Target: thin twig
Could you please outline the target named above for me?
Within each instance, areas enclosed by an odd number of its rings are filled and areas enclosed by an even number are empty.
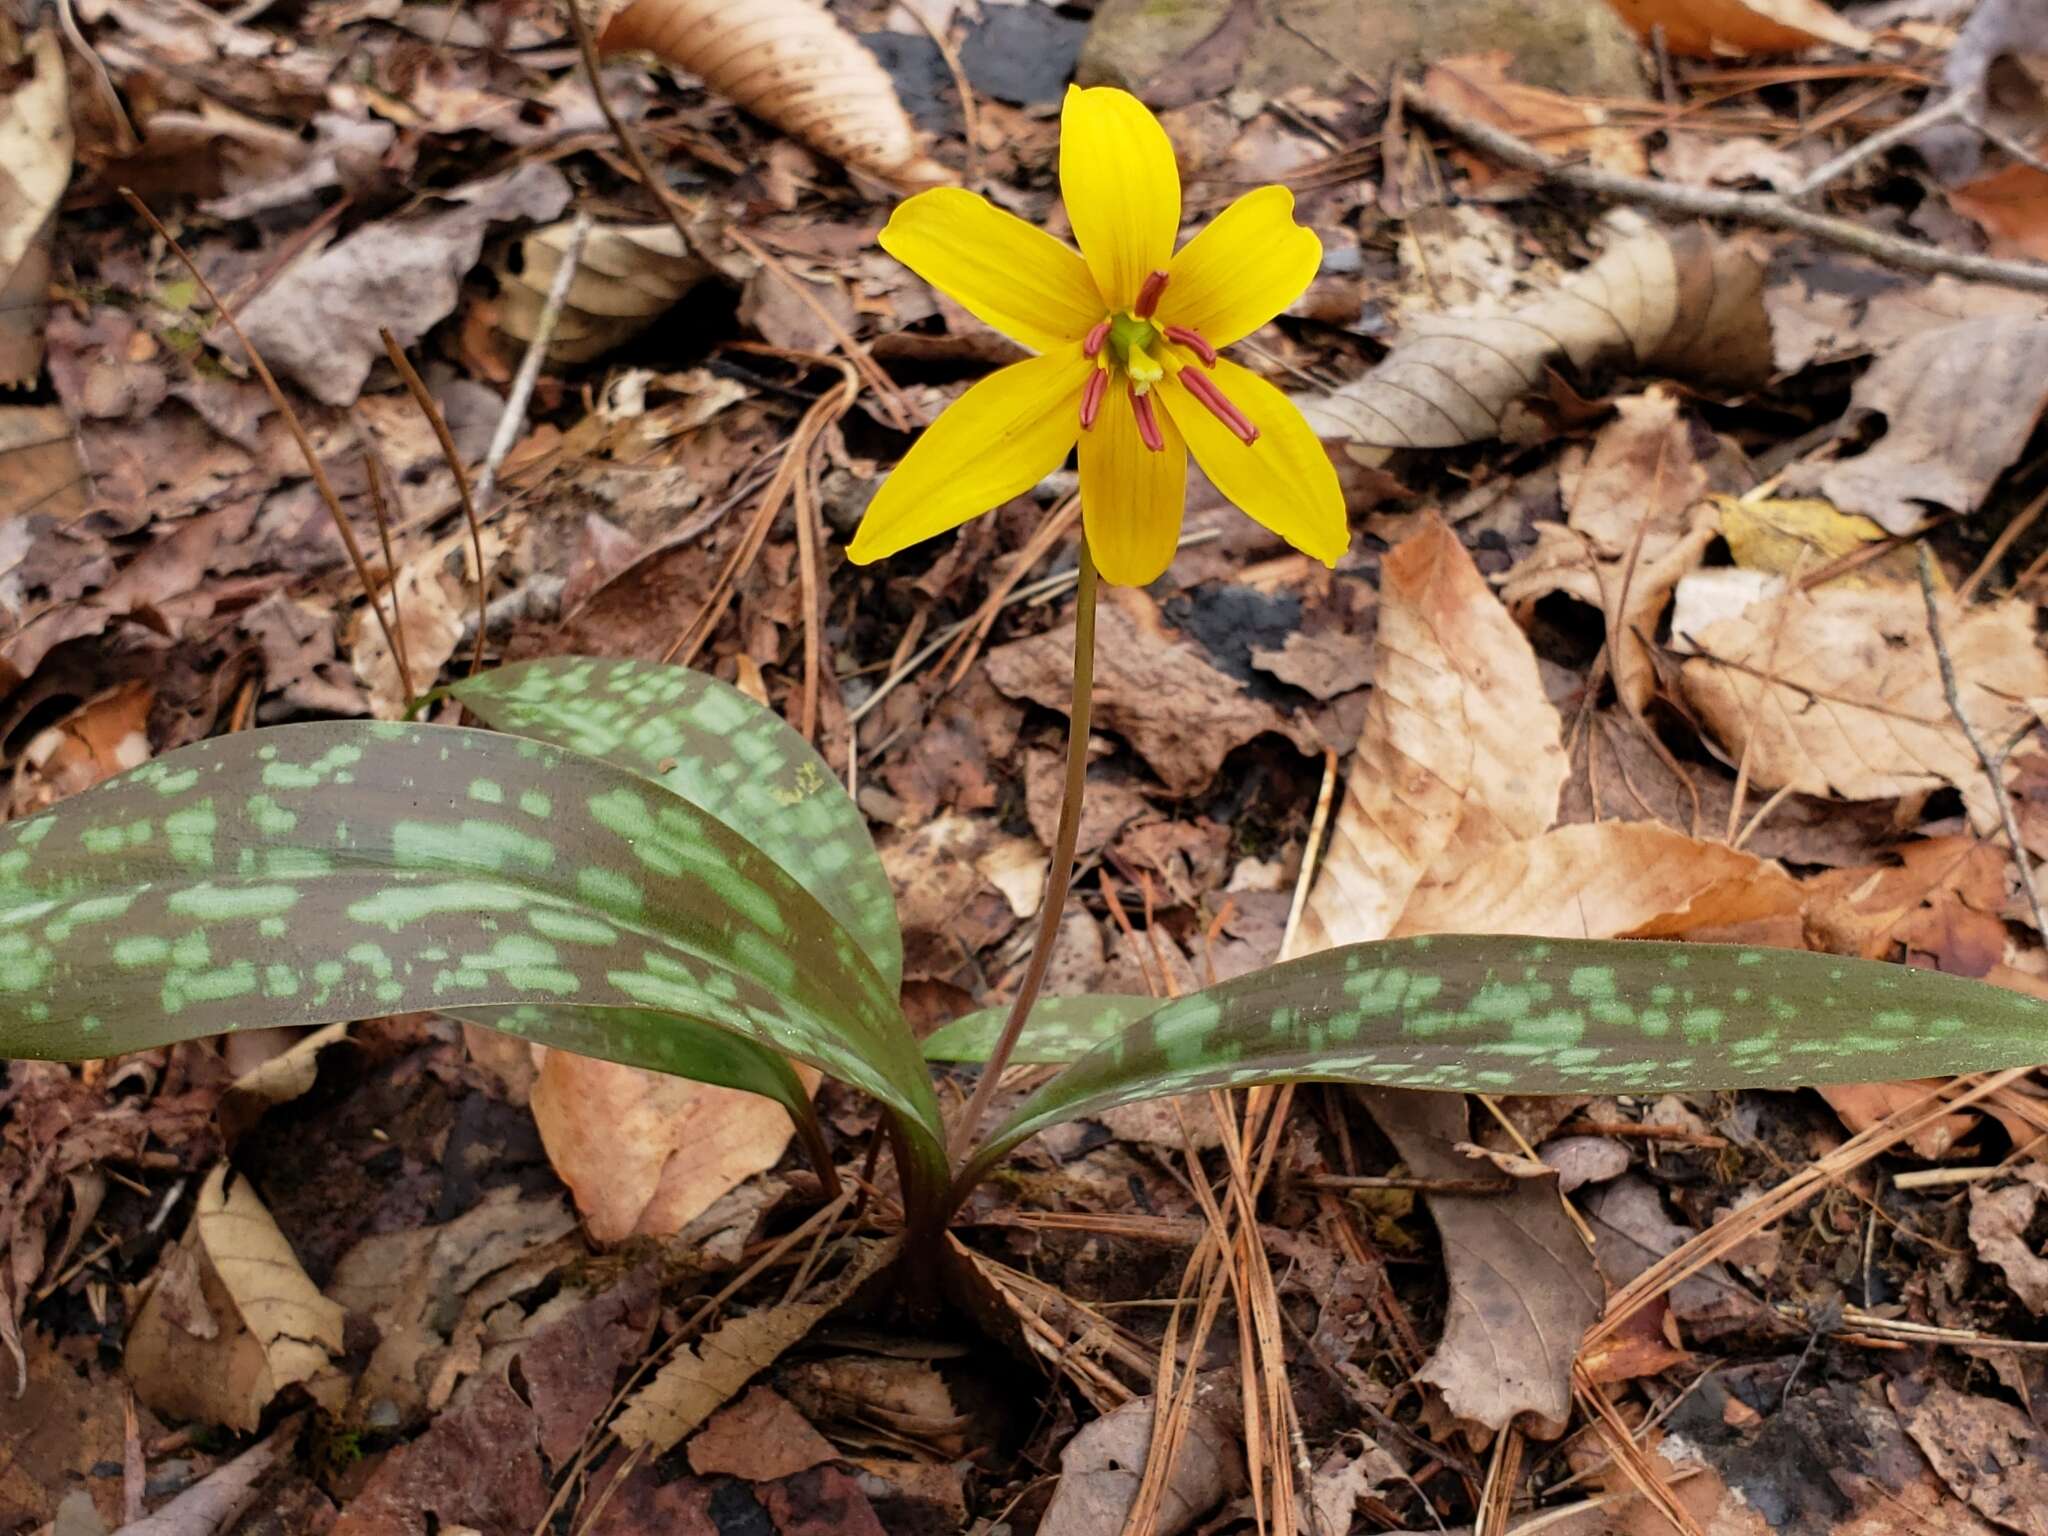
[[[510,388],[474,487],[477,506],[488,507],[499,469],[518,436],[525,419],[528,403],[581,261],[582,252],[593,223],[587,213],[580,212],[574,218],[531,339]]]
[[[1408,108],[1461,141],[1510,166],[1608,200],[1636,204],[1690,217],[1723,218],[1801,233],[1903,270],[1950,274],[1971,279],[1996,282],[2027,291],[2048,292],[2048,264],[1997,259],[1942,249],[1879,232],[1845,219],[1815,213],[1796,206],[1776,194],[1742,192],[1658,181],[1555,160],[1517,137],[1451,109],[1415,90],[1407,93]]]
[[[2001,775],[2010,748],[1992,754],[1963,707],[1953,661],[1942,635],[1931,555],[1924,542],[1917,546],[1919,579],[1927,616],[1927,628],[1936,657],[1947,705],[1980,764],[1999,814],[2037,932],[2048,937],[2048,919],[2044,917],[2029,858]]]
[[[1947,96],[1902,119],[1888,128],[1863,139],[1821,165],[1783,194],[1790,201],[1799,201],[1846,175],[1857,166],[1932,127],[1969,114],[1971,99],[1969,93],[1958,92]]]
[[[1967,604],[1989,575],[2017,541],[2048,509],[2048,485],[2008,522],[1976,568],[1955,594],[1958,605]]]
[[[979,181],[981,173],[980,151],[978,142],[979,118],[977,103],[961,59],[944,28],[927,15],[920,0],[900,0],[901,4],[926,32],[939,51],[961,101],[963,126],[967,159],[967,180],[970,186]]]
[[[1305,1188],[1338,1192],[1400,1191],[1444,1195],[1479,1196],[1503,1196],[1511,1193],[1519,1186],[1511,1178],[1437,1178],[1394,1176],[1332,1175],[1305,1175],[1297,1181]]]
[[[219,317],[231,328],[297,445],[347,551],[371,609],[396,662],[402,655],[392,626],[378,603],[361,547],[302,422],[271,371],[247,337],[232,310],[225,306],[200,268],[144,202],[126,186],[117,189],[189,271]],[[409,699],[416,696],[411,680],[400,660],[401,680]]]
[[[476,566],[477,637],[471,665],[471,677],[482,669],[486,635],[488,572],[486,565],[479,517],[467,473],[444,416],[389,328],[380,328],[379,334],[387,354],[432,429],[453,476],[471,536]]]
[[[377,462],[378,454],[371,451],[374,440],[365,432],[362,456],[363,471],[371,501],[389,586],[395,634],[400,647],[397,660],[401,676],[411,678],[408,636],[404,624],[398,585],[399,566],[396,560],[388,506]],[[409,683],[407,687],[408,703],[416,696]]]

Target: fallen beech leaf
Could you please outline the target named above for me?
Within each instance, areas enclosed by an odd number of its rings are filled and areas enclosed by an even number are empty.
[[[221,1163],[202,1185],[186,1236],[165,1260],[128,1336],[124,1365],[139,1398],[161,1413],[252,1431],[269,1402],[286,1387],[320,1378],[343,1349],[343,1308],[319,1294],[252,1186]]]
[[[2022,452],[2048,404],[2048,320],[2001,316],[1975,319],[1920,331],[1885,354],[1856,382],[1840,429],[1853,434],[1877,415],[1885,430],[1874,445],[1852,456],[1793,465],[1783,481],[1794,490],[1817,490],[1842,510],[1868,515],[1892,534],[1909,535],[1924,526],[1933,507],[1964,513],[1976,510],[1995,482]]]
[[[545,356],[552,365],[590,361],[642,331],[714,270],[689,252],[673,224],[599,225],[590,229]],[[498,330],[520,348],[531,341],[567,245],[573,220],[532,231],[512,244],[489,264],[500,285],[494,315]]]
[[[61,404],[39,405],[0,405],[0,523],[34,514],[65,524],[87,511],[92,489],[72,422]]]
[[[604,52],[647,50],[680,70],[700,76],[710,88],[818,150],[854,168],[906,185],[952,180],[952,174],[919,154],[916,134],[890,78],[876,57],[813,0],[633,0],[607,18],[597,41]]]
[[[31,814],[148,760],[152,753],[146,729],[156,690],[147,682],[132,680],[100,694],[29,739],[17,765],[9,801],[10,818]]]
[[[1778,596],[1689,635],[1699,654],[1682,664],[1684,694],[1731,761],[1746,760],[1753,787],[1767,791],[1789,785],[1798,792],[1853,800],[1894,798],[1949,785],[1959,788],[1979,830],[1993,828],[1997,817],[1981,767],[1947,705],[1918,587],[1858,591],[1832,585]],[[2034,644],[2031,603],[2009,601],[1961,610],[1945,603],[1942,634],[1952,657],[1964,709],[1985,739],[2002,743],[2030,713],[2023,701],[2048,692],[2048,662]]]
[[[1450,529],[1433,516],[1383,561],[1375,684],[1325,857],[1302,915],[1299,952],[1383,938],[1395,930],[1418,884],[1439,863],[1536,836],[1551,824],[1568,771],[1557,712],[1544,696],[1533,650]]]
[[[1417,1377],[1438,1387],[1453,1415],[1498,1431],[1522,1414],[1531,1414],[1561,1434],[1571,1408],[1570,1372],[1582,1336],[1599,1314],[1605,1298],[1593,1260],[1565,1213],[1554,1180],[1546,1175],[1517,1181],[1505,1196],[1430,1196],[1429,1207],[1441,1239],[1449,1303],[1442,1340]],[[1356,1088],[1409,1170],[1422,1179],[1471,1178],[1474,1164],[1456,1148],[1469,1138],[1468,1107],[1462,1095]]]
[[[1698,931],[1789,919],[1788,937],[1796,937],[1802,893],[1778,866],[1717,842],[1696,839],[1655,822],[1606,822],[1560,826],[1538,837],[1492,849],[1419,885],[1391,936],[1439,932],[1528,934],[1543,937],[1674,937]]]
[[[1824,41],[1859,53],[1871,46],[1871,36],[1819,0],[1608,0],[1624,19],[1646,41],[1655,29],[1662,28],[1665,47],[1674,54],[1702,58],[1749,54],[1797,52]]]
[[[1907,1080],[1895,1082],[1819,1085],[1815,1088],[1852,1134],[1860,1134],[1892,1114],[1920,1105],[1940,1083],[1932,1080]],[[1916,1158],[1933,1161],[1947,1157],[1962,1139],[1972,1133],[1980,1121],[1974,1112],[1958,1112],[1941,1117],[1906,1139],[1904,1144]]]
[[[1512,406],[1531,394],[1541,395],[1550,371],[1566,367],[1582,378],[1607,365],[1735,384],[1759,383],[1771,369],[1770,329],[1762,304],[1762,266],[1746,247],[1688,228],[1628,235],[1553,292],[1505,313],[1418,317],[1386,358],[1364,376],[1327,395],[1305,395],[1297,401],[1320,436],[1381,448],[1442,448],[1502,436]]]
[[[1930,1372],[1921,1378],[1889,1382],[1886,1390],[1904,1428],[1951,1491],[1977,1513],[2021,1536],[2037,1536],[2048,1500],[2048,1436],[2020,1409],[1993,1397],[1964,1394]]]
[[[23,43],[10,22],[0,25],[0,76],[19,79],[0,104],[0,389],[32,386],[41,368],[50,268],[50,242],[56,211],[72,172],[73,138],[64,54],[55,25],[44,25]]]
[[[1619,400],[1616,419],[1600,431],[1589,451],[1570,453],[1560,472],[1560,486],[1568,512],[1568,526],[1538,522],[1536,547],[1502,580],[1501,599],[1517,609],[1548,593],[1562,591],[1604,612],[1609,655],[1619,697],[1631,712],[1640,714],[1652,697],[1657,679],[1649,645],[1678,581],[1697,566],[1718,530],[1713,508],[1701,502],[1708,482],[1674,398],[1664,390]]]
[[[1902,944],[1916,963],[1933,964],[1954,974],[1985,976],[2003,959],[2007,936],[1999,915],[2008,898],[2007,855],[2001,846],[1974,837],[1959,836],[1911,841],[1898,848],[1895,860],[1829,871],[1806,880],[1807,926],[1812,946],[1830,952],[1875,959],[1895,955]]]
[[[2036,1161],[2009,1170],[2017,1182],[1996,1186],[1980,1183],[1970,1185],[1969,1237],[1981,1258],[2000,1267],[2012,1292],[2036,1316],[2048,1315],[2048,1255],[2039,1254],[2026,1238],[2041,1204],[2048,1195],[2048,1169]]]
[[[384,356],[377,331],[389,327],[402,346],[409,346],[455,309],[461,280],[477,261],[485,235],[492,223],[556,217],[568,200],[571,189],[559,169],[531,160],[510,171],[438,195],[453,208],[415,218],[389,219],[366,225],[321,252],[297,260],[243,309],[239,317],[250,342],[277,373],[290,376],[327,405],[348,406],[356,400],[374,362]]]
[[[592,1239],[608,1245],[632,1237],[673,1237],[743,1180],[776,1166],[794,1133],[788,1110],[766,1097],[558,1051],[546,1052],[531,1092],[530,1105],[550,1162],[572,1193]],[[814,1092],[819,1074],[801,1065],[796,1070]]]
[[[1422,88],[1424,95],[1449,109],[1542,144],[1548,152],[1625,174],[1643,175],[1649,166],[1640,135],[1632,129],[1608,125],[1606,112],[1596,104],[1508,78],[1514,55],[1505,48],[1482,53],[1437,59],[1425,66]],[[1475,187],[1485,187],[1500,175],[1480,157],[1460,153]]]
[[[1080,1429],[1060,1452],[1060,1477],[1038,1528],[1041,1536],[1120,1536],[1136,1499],[1150,1452],[1157,1410],[1154,1397],[1134,1398]],[[1244,1486],[1243,1458],[1228,1429],[1204,1408],[1192,1409],[1152,1523],[1145,1528],[1159,1536],[1177,1536],[1207,1511]]]
[[[895,1260],[901,1242],[894,1238],[865,1244],[833,1278],[814,1285],[796,1299],[773,1304],[727,1321],[692,1345],[683,1346],[658,1373],[632,1396],[612,1430],[628,1449],[642,1448],[659,1456],[703,1423],[754,1375],[799,1342],[873,1276]]]
[[[1156,602],[1140,589],[1114,587],[1106,594],[1099,613],[1094,694],[1094,727],[1127,737],[1172,795],[1186,796],[1208,787],[1229,752],[1265,731],[1287,735],[1305,752],[1320,747],[1307,727],[1289,719],[1211,662],[1199,643],[1166,625]],[[1072,623],[992,650],[985,665],[992,682],[1004,694],[1064,711],[1070,703]]]

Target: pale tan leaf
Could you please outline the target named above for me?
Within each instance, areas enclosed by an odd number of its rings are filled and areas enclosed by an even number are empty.
[[[1890,799],[1950,785],[1960,789],[1979,830],[1990,830],[1996,815],[1979,763],[1946,703],[1918,586],[1857,591],[1831,586],[1771,598],[1738,617],[1720,620],[1689,636],[1700,654],[1683,665],[1685,695],[1731,761],[1746,757],[1753,786],[1849,799]],[[1988,741],[2002,743],[2029,713],[2025,700],[2048,691],[2048,664],[2034,644],[2031,604],[2014,601],[1961,610],[1943,603],[1943,629],[1969,719]]]
[[[223,1093],[217,1113],[226,1145],[231,1149],[269,1108],[295,1100],[310,1090],[317,1078],[319,1057],[328,1047],[346,1039],[352,1025],[342,1022],[315,1029],[291,1042],[286,1049],[241,1074]]]
[[[1298,402],[1320,436],[1384,448],[1448,447],[1500,436],[1517,401],[1542,391],[1547,372],[1556,368],[1584,376],[1609,365],[1733,383],[1757,383],[1770,372],[1770,334],[1762,303],[1762,266],[1745,246],[1684,229],[1668,233],[1650,231],[1622,238],[1592,264],[1547,295],[1508,311],[1416,319],[1390,354],[1369,373],[1329,395],[1300,397]]]
[[[732,1188],[779,1162],[794,1131],[787,1109],[763,1096],[552,1050],[545,1055],[531,1093],[531,1108],[551,1164],[572,1192],[592,1238],[606,1244],[634,1236],[667,1237],[681,1231]],[[796,1071],[814,1091],[819,1074],[800,1065]]]
[[[1692,445],[1692,433],[1669,392],[1654,390],[1618,401],[1616,418],[1600,431],[1589,451],[1572,450],[1560,470],[1560,485],[1568,512],[1569,528],[1539,522],[1537,546],[1503,579],[1501,598],[1518,609],[1551,592],[1564,592],[1603,611],[1609,659],[1620,699],[1639,715],[1654,693],[1656,676],[1649,646],[1677,582],[1696,567],[1718,530],[1714,507],[1702,500],[1708,481]]]
[[[46,25],[23,42],[9,20],[0,19],[0,78],[19,78],[0,104],[0,387],[26,386],[35,382],[43,357],[43,326],[50,273],[49,246],[56,209],[71,176],[73,140],[64,54],[55,25]]]
[[[254,1429],[268,1403],[287,1386],[315,1381],[343,1351],[343,1308],[319,1294],[251,1184],[219,1164],[201,1188],[192,1221],[142,1305],[127,1341],[126,1370],[140,1398],[160,1413]]]
[[[587,362],[638,334],[712,272],[710,265],[689,252],[674,225],[665,223],[600,225],[590,229],[546,353],[549,362],[558,365]],[[495,317],[498,330],[521,347],[531,341],[566,249],[573,221],[562,221],[531,232],[508,247],[490,265],[500,284]]]
[[[632,0],[608,19],[598,41],[605,52],[645,50],[702,79],[712,89],[812,147],[855,168],[904,184],[951,180],[951,173],[920,155],[916,133],[891,80],[876,57],[813,0]]]
[[[1798,887],[1777,865],[1717,843],[1696,839],[1655,822],[1600,822],[1558,827],[1535,839],[1494,849],[1416,890],[1393,935],[1435,933],[1516,933],[1559,938],[1666,937],[1703,928],[1731,927],[1796,914],[1802,904]]]
[[[35,514],[66,524],[84,513],[90,504],[92,488],[73,425],[61,403],[41,405],[0,405],[0,522]]]
[[[1999,316],[1974,319],[1918,332],[1884,355],[1856,382],[1841,430],[1852,434],[1879,417],[1885,429],[1874,445],[1852,456],[1792,466],[1783,482],[1794,490],[1818,490],[1843,511],[1867,515],[1893,534],[1906,535],[1923,527],[1933,508],[1972,512],[2025,447],[2048,404],[2048,320]]]
[[[1625,174],[1641,175],[1649,169],[1641,135],[1631,128],[1613,126],[1599,104],[1509,78],[1515,56],[1502,47],[1478,54],[1435,59],[1425,67],[1421,90],[1430,99],[1462,115],[1476,118],[1517,136],[1541,142],[1548,152]],[[1473,155],[1464,159],[1477,187],[1497,178],[1491,165]]]
[[[692,1431],[735,1394],[755,1374],[781,1356],[848,1299],[864,1283],[894,1260],[901,1245],[899,1237],[865,1244],[836,1276],[812,1287],[798,1299],[767,1306],[728,1321],[692,1345],[681,1348],[630,1400],[612,1428],[621,1445],[659,1455]]]
[[[415,689],[428,690],[455,652],[468,620],[476,614],[472,542],[466,526],[403,563],[391,588],[377,595],[387,617],[396,605],[399,633]],[[400,719],[410,706],[402,672],[376,617],[366,606],[355,613],[350,656],[351,665],[368,690],[373,714],[380,719]],[[483,550],[487,568],[495,565],[505,546],[503,531],[495,523],[483,530]]]
[[[1561,745],[1561,721],[1543,693],[1533,651],[1451,530],[1434,517],[1383,561],[1375,684],[1326,855],[1303,914],[1299,952],[1387,937],[1420,880],[1442,860],[1536,836],[1553,820],[1568,767]]]
[[[1797,52],[1824,41],[1859,53],[1871,46],[1872,37],[1820,0],[1609,0],[1616,10],[1647,41],[1655,29],[1662,29],[1665,47],[1674,54],[1698,58]]]
[[[1083,1427],[1060,1452],[1060,1476],[1038,1528],[1040,1536],[1120,1536],[1135,1504],[1146,1469],[1159,1412],[1155,1397],[1134,1398]],[[1155,1518],[1142,1527],[1156,1536],[1178,1536],[1228,1495],[1245,1487],[1242,1451],[1224,1422],[1199,1405],[1189,1413],[1171,1470],[1166,1475]]]

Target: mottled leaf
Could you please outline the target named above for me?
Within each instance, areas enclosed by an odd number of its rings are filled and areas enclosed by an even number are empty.
[[[1073,1061],[1162,1006],[1162,1000],[1148,996],[1099,994],[1037,999],[1014,1048],[1010,1061],[1017,1065],[1063,1065]],[[927,1061],[977,1063],[987,1061],[1011,1010],[1005,1006],[970,1013],[932,1032],[922,1043]]]
[[[314,1024],[410,1009],[593,1008],[603,1038],[584,1034],[574,1047],[661,1071],[671,1059],[669,1014],[699,1020],[809,1062],[882,1100],[911,1126],[921,1158],[934,1157],[939,1119],[927,1077],[890,988],[843,927],[765,853],[651,781],[594,758],[518,737],[447,727],[352,722],[291,726],[204,742],[157,760],[38,816],[0,828],[0,1054],[71,1059],[107,1055],[253,1024]]]
[[[567,657],[533,661],[490,671],[451,686],[448,691],[488,726],[570,748],[655,778],[775,859],[855,936],[886,984],[901,985],[902,943],[894,898],[861,813],[820,756],[776,714],[719,680],[687,668],[626,660]]]
[[[1025,1100],[954,1186],[964,1190],[1012,1146],[1051,1125],[1127,1102],[1206,1089],[1287,1080],[1333,1080],[1454,1091],[1549,1093],[1765,1088],[1993,1070],[2048,1061],[2048,1003],[1975,981],[1925,970],[1798,951],[1713,945],[1439,935],[1346,946],[1270,968],[1164,1004],[1133,1025],[1122,1012],[1128,999],[1102,999],[1109,1038]]]

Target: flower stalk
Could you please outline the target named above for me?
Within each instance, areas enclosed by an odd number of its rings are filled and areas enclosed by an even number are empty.
[[[966,1161],[1018,1039],[1043,986],[1071,883],[1085,790],[1092,705],[1098,574],[1085,533],[1080,542],[1072,685],[1065,780],[1060,811],[1035,940],[1027,968],[1002,1031],[950,1139],[955,1164]]]

